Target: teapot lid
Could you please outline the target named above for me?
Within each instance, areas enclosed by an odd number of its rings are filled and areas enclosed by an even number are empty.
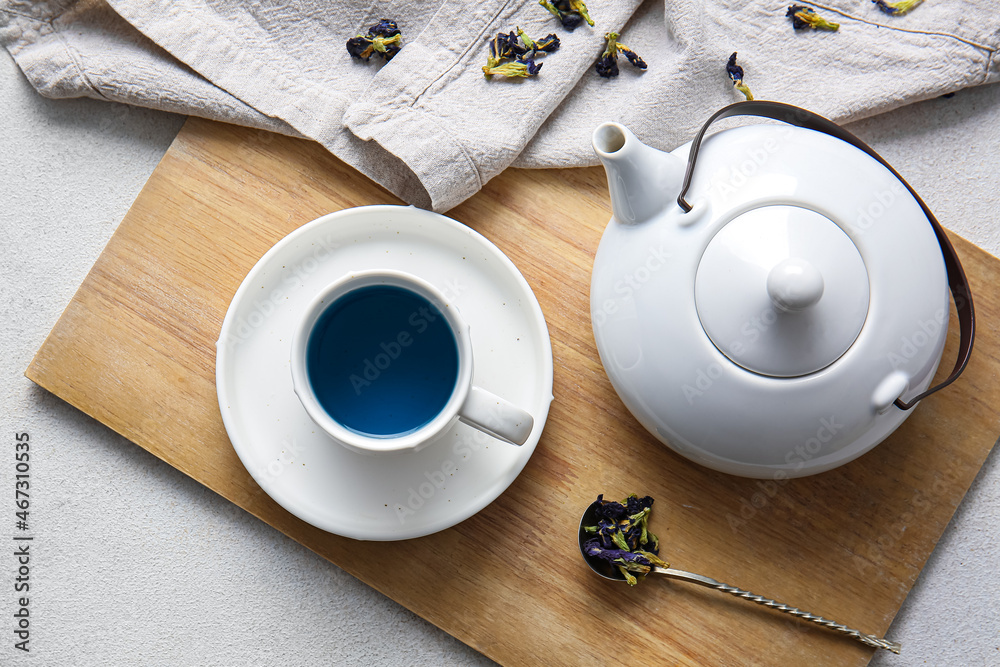
[[[832,220],[810,209],[789,205],[768,205],[749,210],[722,226],[710,241],[698,266],[695,284],[696,309],[703,328],[714,345],[733,362],[749,371],[772,377],[797,377],[820,371],[841,357],[853,344],[865,323],[869,306],[869,277],[862,256],[849,236]]]

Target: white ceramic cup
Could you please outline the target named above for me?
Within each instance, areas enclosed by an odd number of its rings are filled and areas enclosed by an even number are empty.
[[[349,273],[329,285],[312,300],[294,331],[291,350],[291,372],[294,390],[310,418],[334,440],[347,448],[364,453],[417,451],[450,428],[455,419],[511,444],[520,445],[526,441],[533,427],[533,418],[529,413],[484,389],[473,385],[473,351],[469,327],[453,304],[436,288],[414,275],[395,270],[370,270]],[[353,291],[374,286],[391,286],[407,290],[430,302],[443,316],[453,336],[457,349],[457,372],[450,396],[441,410],[427,422],[415,428],[394,434],[374,435],[350,428],[333,417],[321,404],[309,375],[307,356],[310,339],[323,313]],[[371,341],[373,353],[379,352],[379,341]],[[361,359],[346,360],[360,368]]]

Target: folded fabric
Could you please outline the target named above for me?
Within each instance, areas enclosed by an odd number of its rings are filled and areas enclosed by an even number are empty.
[[[567,30],[537,1],[487,0],[476,2],[357,2],[326,0],[245,3],[239,0],[0,0],[0,39],[38,92],[49,97],[88,96],[221,120],[311,138],[407,202],[443,212],[465,200],[507,167],[563,167],[595,164],[589,141],[593,128],[607,119],[625,123],[649,145],[668,150],[687,140],[713,110],[743,98],[731,85],[724,64],[735,51],[754,95],[805,107],[839,121],[854,120],[912,102],[999,79],[1000,15],[991,4],[967,0],[924,3],[903,16],[888,15],[867,0],[804,3],[842,27],[836,32],[793,29],[786,2],[699,0],[594,0],[587,5],[596,25]],[[491,37],[520,28],[535,39],[555,33],[562,47],[536,60],[543,65],[537,76],[513,79],[483,76]],[[344,44],[384,17],[398,22],[403,49],[390,61],[352,59]],[[618,77],[602,79],[593,68],[612,30],[649,64],[645,72],[623,63]]]

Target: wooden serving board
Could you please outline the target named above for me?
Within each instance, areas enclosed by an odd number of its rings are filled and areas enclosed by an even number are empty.
[[[575,537],[580,514],[599,492],[617,498],[633,491],[655,497],[652,525],[670,562],[872,633],[884,634],[1000,432],[998,358],[1000,261],[959,238],[954,238],[977,297],[979,335],[971,364],[957,384],[925,401],[892,437],[863,458],[827,474],[781,483],[742,479],[704,469],[671,453],[642,428],[620,402],[601,367],[590,327],[588,289],[593,256],[610,214],[606,178],[600,168],[541,171],[508,170],[448,215],[480,231],[513,259],[535,291],[550,328],[555,364],[554,404],[537,451],[513,486],[480,514],[440,534],[400,543],[359,542],[322,532],[295,518],[266,496],[242,467],[224,431],[216,399],[214,346],[227,306],[245,274],[272,244],[299,226],[327,212],[358,205],[398,202],[392,196],[312,143],[192,118],[176,139],[26,372],[29,378],[461,640],[500,662],[514,664],[863,665],[873,652],[849,639],[717,592],[676,582],[647,581],[633,589],[597,578],[580,559]],[[942,368],[953,360],[958,336],[954,325]]]

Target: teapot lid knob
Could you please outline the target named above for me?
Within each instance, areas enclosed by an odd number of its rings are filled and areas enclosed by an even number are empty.
[[[776,308],[786,312],[795,312],[803,310],[815,304],[823,296],[824,286],[823,276],[814,264],[805,259],[795,257],[791,257],[781,261],[772,268],[768,274],[766,282],[767,292]]]

